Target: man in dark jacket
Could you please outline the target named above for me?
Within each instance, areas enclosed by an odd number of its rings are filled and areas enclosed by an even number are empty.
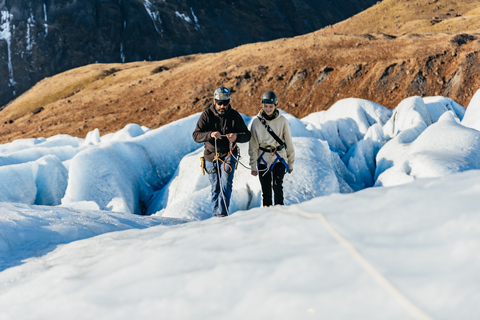
[[[193,133],[193,139],[199,143],[204,143],[204,148],[205,168],[208,173],[211,184],[213,211],[213,216],[227,216],[232,190],[234,173],[238,155],[238,147],[235,143],[245,143],[249,141],[251,134],[239,113],[230,106],[230,91],[224,87],[218,87],[214,93],[214,101],[212,105],[204,110],[197,123],[195,131]]]

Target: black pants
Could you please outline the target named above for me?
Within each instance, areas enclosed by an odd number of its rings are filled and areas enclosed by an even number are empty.
[[[272,188],[273,186],[274,197],[274,201],[275,205],[284,205],[283,188],[283,180],[285,173],[286,168],[284,164],[278,161],[273,168],[272,172],[266,171],[266,166],[263,164],[258,164],[259,176],[262,192],[263,206],[272,206]]]

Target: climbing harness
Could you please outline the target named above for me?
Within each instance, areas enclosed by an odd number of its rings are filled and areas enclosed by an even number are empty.
[[[272,173],[274,165],[278,162],[283,163],[286,169],[285,173],[289,172],[289,167],[285,160],[277,152],[287,147],[285,142],[280,139],[269,125],[265,119],[261,117],[257,117],[264,126],[269,134],[279,143],[279,147],[269,146],[265,147],[267,148],[259,147],[262,152],[260,156],[257,160],[257,163],[263,162],[263,163],[267,168],[263,174],[264,176],[268,172]],[[262,156],[266,153],[270,153],[272,157],[276,156],[274,162],[269,166]]]
[[[220,157],[220,153],[216,151],[216,154],[213,160],[214,163],[217,163],[217,168],[219,162],[223,163],[223,167],[224,171],[228,174],[232,172],[234,170],[227,162],[230,157],[233,156],[233,150],[235,149],[236,145],[237,144],[233,144],[230,148],[230,149],[225,158],[225,160],[224,160]],[[235,166],[235,171],[237,168],[237,166]]]
[[[224,160],[220,156],[220,152],[218,152],[217,143],[217,139],[213,139],[215,140],[215,156],[212,162],[215,166],[210,172],[206,167],[205,157],[200,158],[203,175],[208,174],[213,174],[217,173],[223,200],[228,216],[229,214],[228,207],[226,203],[220,172],[220,162],[223,163],[223,168],[226,174],[232,173],[232,171],[236,170],[238,165],[238,161],[237,162],[234,169],[227,161],[231,157],[238,160],[239,156],[237,157],[234,156],[233,152],[237,146],[236,147],[236,143],[230,144],[228,152]],[[226,137],[226,135],[221,135],[221,137]]]
[[[262,174],[264,175],[268,172],[272,173],[274,167],[276,163],[280,161],[285,167],[285,173],[289,172],[289,167],[285,160],[279,155],[277,151],[283,150],[283,146],[277,147],[268,146],[267,148],[259,147],[259,148],[262,152],[257,161],[258,163],[263,162],[263,163],[267,168],[263,171],[266,171]],[[270,153],[272,157],[276,156],[274,162],[270,165],[264,160],[263,156],[266,152]]]
[[[215,141],[215,154],[214,158],[212,162],[215,164],[219,162],[223,163],[225,173],[230,173],[234,170],[227,162],[230,157],[232,157],[237,160],[237,162],[235,166],[235,170],[237,169],[238,165],[238,159],[241,158],[239,154],[237,158],[233,153],[233,152],[236,147],[236,143],[232,144],[229,151],[226,156],[224,161],[220,156],[220,152],[217,151],[216,140]],[[213,168],[210,172],[206,167],[205,157],[200,157],[201,164],[200,165],[204,176],[206,174],[204,173],[211,174],[216,173],[218,168]],[[227,137],[224,135],[222,135],[222,137]],[[238,154],[239,153],[239,149],[237,149]]]
[[[208,171],[207,167],[206,169],[206,164],[205,159],[203,156],[201,157],[200,158],[201,163],[200,166],[202,170],[203,175],[205,175],[205,173],[210,174],[214,173],[216,169],[211,170],[213,171]]]
[[[246,168],[251,169],[240,162],[240,150],[237,146],[236,143],[230,144],[228,153],[223,160],[220,156],[220,152],[218,152],[217,143],[217,139],[215,139],[215,156],[213,160],[214,168],[209,171],[206,166],[206,161],[204,157],[200,157],[201,162],[200,166],[202,169],[203,175],[208,174],[213,174],[217,173],[220,185],[220,189],[222,194],[222,198],[224,202],[225,208],[226,206],[227,215],[229,215],[229,212],[224,195],[222,182],[220,174],[220,162],[223,163],[223,168],[226,173],[229,174],[237,170],[239,163]],[[234,168],[228,163],[228,159],[231,157],[236,160],[235,166]],[[237,149],[237,155],[233,154],[236,147]],[[225,135],[221,135],[222,138],[227,136]]]

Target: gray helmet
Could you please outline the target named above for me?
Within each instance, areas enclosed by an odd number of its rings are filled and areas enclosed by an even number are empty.
[[[230,100],[230,92],[227,88],[222,86],[222,87],[217,88],[214,93],[214,99],[218,101],[221,101]]]
[[[278,104],[277,99],[277,97],[275,93],[271,91],[267,91],[262,95],[261,102],[263,104],[274,104],[275,106]]]

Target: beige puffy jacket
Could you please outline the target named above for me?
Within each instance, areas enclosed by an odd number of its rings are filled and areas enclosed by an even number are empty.
[[[270,146],[278,147],[279,143],[275,140],[258,118],[258,117],[262,117],[261,111],[253,121],[251,128],[251,138],[249,144],[250,167],[252,171],[257,171],[257,161],[263,151],[260,150],[259,147],[266,148]],[[295,154],[288,120],[278,112],[278,115],[273,119],[267,122],[269,125],[280,139],[285,142],[287,147],[277,152],[287,163],[290,169],[293,169],[293,166],[295,158]],[[266,152],[265,153],[262,158],[267,162],[269,166],[275,161],[277,155]]]

